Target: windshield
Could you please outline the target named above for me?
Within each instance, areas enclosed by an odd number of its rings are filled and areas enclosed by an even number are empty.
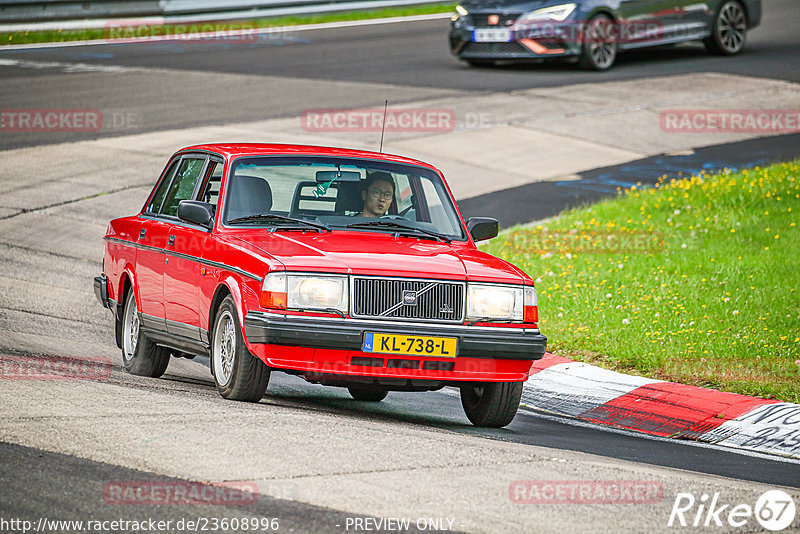
[[[319,157],[245,157],[235,160],[228,182],[223,223],[229,226],[253,226],[313,229],[306,221],[331,229],[347,228],[356,231],[385,232],[424,237],[464,240],[465,234],[454,206],[440,177],[432,170],[417,166],[362,159]]]

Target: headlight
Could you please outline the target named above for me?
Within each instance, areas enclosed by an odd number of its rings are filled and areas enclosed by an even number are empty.
[[[457,5],[455,9],[456,13],[452,15],[450,21],[454,22],[458,21],[461,17],[466,17],[469,13],[467,9],[460,5]]]
[[[348,291],[347,276],[322,276],[282,273],[269,273],[265,278],[262,286],[261,307],[272,308],[312,310],[330,310],[334,309],[346,314],[348,310]]]
[[[523,321],[523,286],[516,286],[481,284],[468,284],[467,309],[467,320],[488,319]]]
[[[519,20],[523,21],[532,20],[547,20],[564,21],[575,9],[577,4],[569,3],[540,9],[530,12],[522,16]]]

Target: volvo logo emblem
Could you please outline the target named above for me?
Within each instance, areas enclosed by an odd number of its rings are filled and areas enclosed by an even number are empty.
[[[404,290],[402,293],[402,300],[403,304],[411,306],[417,306],[417,292],[410,290]]]

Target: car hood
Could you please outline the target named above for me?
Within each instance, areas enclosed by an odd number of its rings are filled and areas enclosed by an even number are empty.
[[[394,236],[388,233],[336,231],[328,233],[270,232],[264,230],[238,235],[235,239],[246,242],[264,255],[280,262],[290,271],[341,273],[368,275],[465,280],[493,282],[520,283],[528,276],[511,264],[478,250],[466,243],[448,243],[429,240]]]
[[[557,0],[530,0],[526,1],[514,0],[493,0],[491,1],[469,1],[461,2],[461,5],[470,12],[481,13],[491,12],[500,13],[523,13],[543,7],[564,3]]]

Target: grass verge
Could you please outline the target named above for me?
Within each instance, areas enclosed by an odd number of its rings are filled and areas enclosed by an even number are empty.
[[[800,233],[800,160],[790,163],[714,175],[702,174],[644,189],[635,187],[621,192],[620,196],[582,209],[573,209],[534,226],[512,228],[481,248],[514,263],[537,280],[542,331],[548,336],[550,351],[610,369],[755,396],[800,403]]]
[[[117,37],[180,35],[186,35],[194,33],[206,33],[215,29],[220,31],[290,26],[395,17],[453,12],[456,4],[452,3],[443,4],[391,7],[372,10],[363,10],[334,13],[289,16],[248,20],[212,21],[204,25],[200,15],[197,22],[189,23],[127,27],[121,24],[110,23],[109,27],[92,29],[10,32],[0,32],[0,45],[60,42],[107,39]]]

